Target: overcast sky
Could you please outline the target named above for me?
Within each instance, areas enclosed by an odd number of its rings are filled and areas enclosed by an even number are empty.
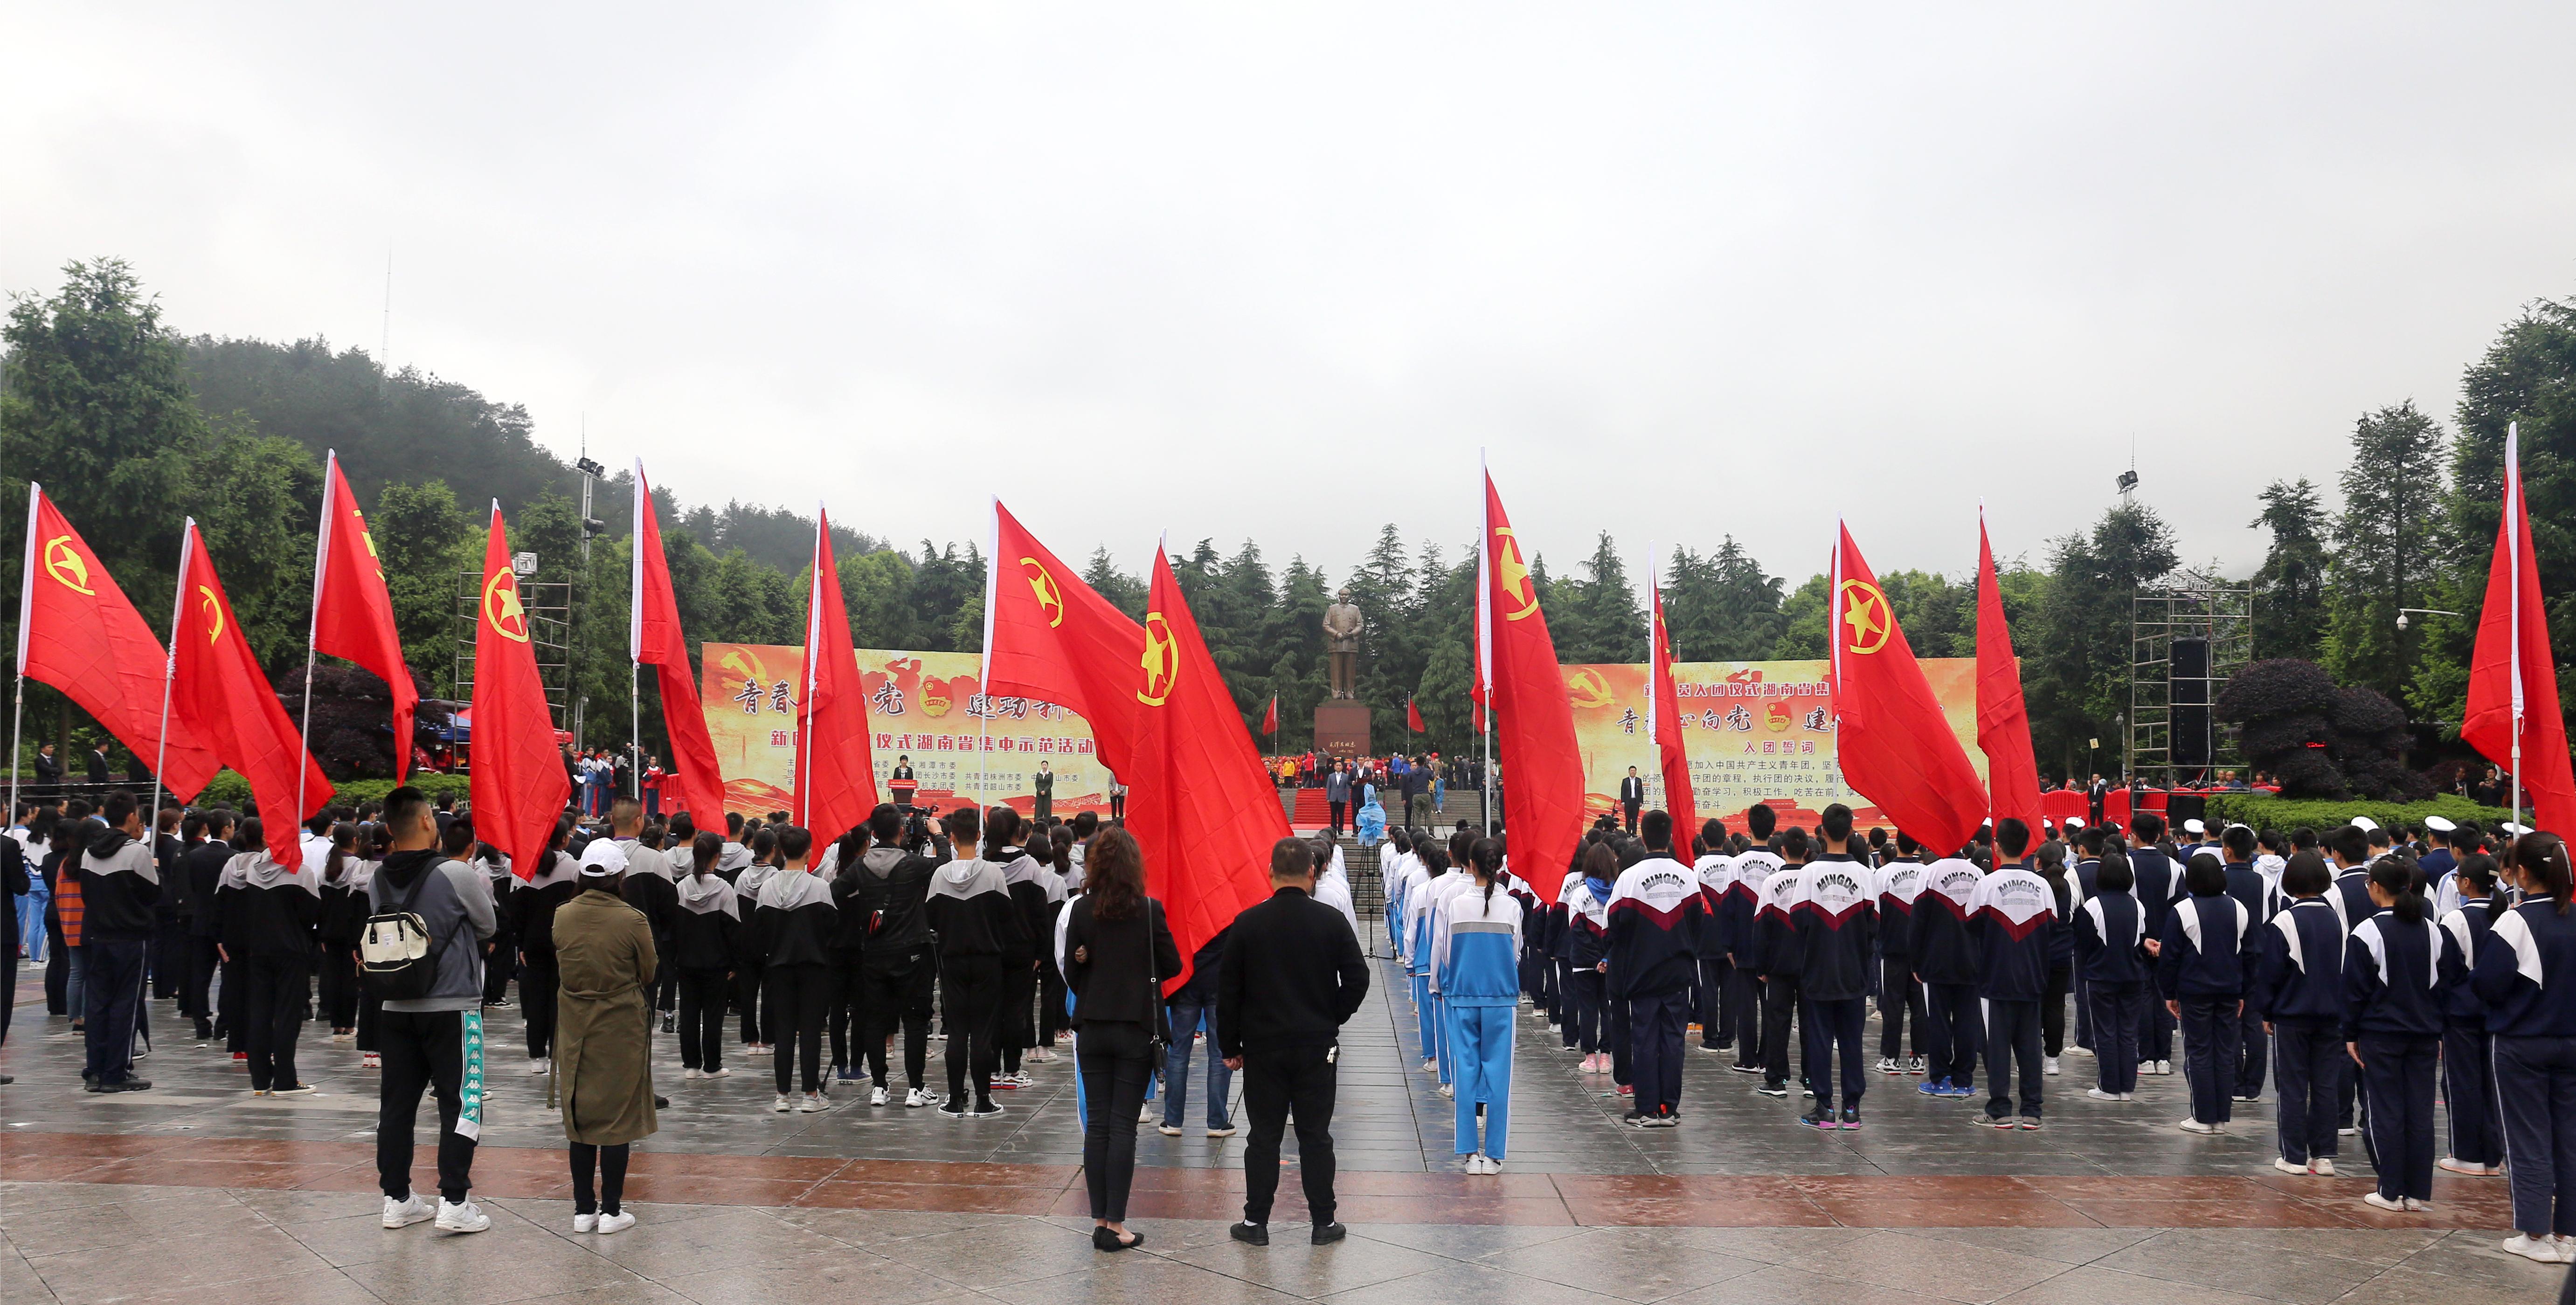
[[[2449,425],[2461,372],[2528,299],[2576,294],[2576,3],[2028,6],[1514,5],[12,5],[0,12],[0,288],[49,293],[67,258],[127,257],[186,331],[378,346],[392,252],[391,357],[529,407],[544,443],[620,465],[633,454],[686,501],[829,502],[836,518],[898,540],[975,538],[994,490],[1064,555],[1107,547],[1141,570],[1159,529],[1347,569],[1384,521],[1453,546],[1472,537],[1481,446],[1524,538],[1565,569],[1609,528],[1640,575],[1648,539],[1712,549],[1730,531],[1792,582],[1822,568],[1839,510],[1877,568],[1972,569],[1977,499],[1988,500],[1998,553],[2029,555],[2099,515],[2130,456],[2193,561],[2260,562],[2254,493],[2276,475],[2334,480],[2355,417],[2409,396]]]

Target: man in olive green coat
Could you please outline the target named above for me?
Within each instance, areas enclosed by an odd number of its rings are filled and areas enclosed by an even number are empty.
[[[576,1193],[576,1232],[615,1232],[633,1224],[618,1204],[629,1144],[658,1130],[649,1055],[652,1016],[646,993],[659,965],[649,920],[620,897],[624,852],[614,840],[602,838],[587,848],[579,873],[583,891],[557,909],[554,926],[560,993],[547,1105],[560,1109],[572,1156]],[[603,1181],[595,1204],[591,1194],[591,1169],[595,1161]]]

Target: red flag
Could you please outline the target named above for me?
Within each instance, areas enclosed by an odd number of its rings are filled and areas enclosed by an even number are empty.
[[[1666,808],[1674,820],[1676,852],[1687,850],[1688,840],[1698,832],[1694,796],[1681,729],[1681,714],[1672,675],[1672,653],[1659,585],[1650,573],[1651,616],[1649,730],[1656,745],[1666,794]]]
[[[504,519],[496,500],[491,511],[478,605],[477,639],[472,684],[469,791],[477,838],[501,850],[521,879],[533,878],[571,792],[549,702],[531,642],[531,625],[513,568]]]
[[[391,725],[398,781],[407,776],[411,760],[417,693],[402,653],[392,605],[376,546],[333,451],[327,458],[326,501],[318,540],[312,631],[312,649],[355,663],[387,682],[394,706]]]
[[[670,812],[689,811],[707,829],[722,821],[723,779],[699,699],[697,682],[683,634],[657,518],[641,461],[635,460],[632,600],[630,620],[630,654],[637,665],[653,665],[673,762],[664,782],[672,798],[665,804]]]
[[[1425,724],[1416,701],[1409,697],[1407,705],[1407,719],[1408,727],[1411,732],[1420,733],[1425,731]]]
[[[1846,529],[1838,526],[1828,633],[1832,650],[1828,673],[1838,721],[1837,750],[1845,781],[1886,813],[1901,830],[1945,854],[1966,845],[1984,819],[1985,791],[1943,714],[1888,601]]]
[[[996,535],[987,587],[985,671],[987,694],[1017,694],[1055,703],[1081,715],[1092,728],[1099,755],[1112,774],[1129,784],[1138,704],[1134,696],[1138,654],[1145,641],[1143,627],[1090,587],[1039,542],[995,500]]]
[[[2504,498],[2472,664],[2460,737],[2488,758],[2512,771],[2533,809],[2532,827],[2576,837],[2576,775],[2571,775],[2571,760],[2518,459],[2518,423],[2509,427],[2506,444]]]
[[[247,643],[193,519],[185,526],[173,639],[171,713],[174,724],[183,721],[191,735],[212,745],[222,762],[247,779],[263,824],[270,857],[287,867],[301,864],[299,823],[326,805],[334,790],[302,745],[298,726],[284,709]]]
[[[1261,731],[1264,735],[1275,735],[1278,728],[1278,696],[1274,694],[1270,699],[1264,715]]]
[[[1242,911],[1268,898],[1271,847],[1291,832],[1275,789],[1181,593],[1167,557],[1158,546],[1140,655],[1128,658],[1138,749],[1132,769],[1118,772],[1131,784],[1126,820],[1145,856],[1149,894],[1161,901],[1184,965],[1163,984],[1168,994],[1187,982],[1192,957]]]
[[[1977,742],[1987,757],[1989,810],[1992,819],[2019,818],[2034,831],[2041,829],[2042,803],[2029,719],[1981,507],[1977,635]]]
[[[804,652],[805,694],[798,706],[796,797],[798,820],[821,841],[836,838],[865,819],[878,803],[866,700],[828,531],[828,520],[819,506],[809,599],[809,624]]]
[[[1560,877],[1553,868],[1569,865],[1586,823],[1584,766],[1572,719],[1571,700],[1525,558],[1489,474],[1485,478],[1484,530],[1479,555],[1479,662],[1489,702],[1497,714],[1498,763],[1505,790],[1506,831],[1513,852],[1538,870],[1525,879],[1543,900],[1553,903]]]
[[[147,764],[157,764],[162,784],[183,802],[195,798],[222,767],[215,753],[174,720],[165,736],[163,726],[167,654],[142,617],[92,551],[35,484],[31,483],[17,650],[21,674],[57,688]]]

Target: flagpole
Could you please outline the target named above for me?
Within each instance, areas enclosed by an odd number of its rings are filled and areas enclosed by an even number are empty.
[[[2521,630],[2519,616],[2520,578],[2519,548],[2524,507],[2518,465],[2518,421],[2509,423],[2505,454],[2505,533],[2512,578],[2509,591],[2510,636],[2508,640],[2511,694],[2510,793],[2512,823],[2522,826],[2520,770],[2525,696],[2520,672]]]
[[[189,566],[197,535],[194,520],[192,516],[184,521],[182,551],[178,565],[168,651],[165,657],[164,691],[150,805],[145,824],[157,855],[157,816],[162,788],[162,771],[166,763],[168,728],[175,672],[175,658]],[[299,797],[298,820],[303,815]]]
[[[333,500],[337,481],[336,449],[326,450],[326,469],[322,490],[311,606],[308,616],[308,654],[300,717],[301,748],[310,756],[310,716],[313,676],[315,671],[319,607],[323,597],[330,541]],[[310,767],[298,767],[296,810],[299,820],[305,815],[306,785]],[[408,740],[395,740],[397,748],[404,749],[402,756],[408,758]],[[175,654],[175,619],[174,615],[173,640]]]
[[[1657,541],[1651,538],[1648,545],[1649,615],[1649,673],[1646,696],[1647,703],[1646,720],[1649,744],[1657,769],[1658,783],[1662,784],[1663,759],[1660,752],[1659,714],[1664,650],[1661,629],[1660,592]],[[1671,811],[1670,787],[1665,784],[1664,810]]]
[[[828,526],[828,518],[823,505],[818,501],[817,534],[809,562],[809,614],[804,672],[804,700],[800,705],[798,743],[798,821],[809,830],[811,754],[815,745],[811,716],[813,691],[816,680],[815,647],[819,624],[819,597],[823,580],[821,562]]]
[[[21,785],[20,751],[22,740],[25,670],[29,643],[38,531],[37,518],[42,486],[32,480],[30,484],[17,639],[15,689],[13,712],[9,819],[15,821]]]
[[[982,698],[981,708],[977,713],[978,728],[976,801],[979,819],[989,787],[988,774],[989,722],[993,708],[990,669],[1000,558],[998,494],[990,495],[987,559],[987,583],[985,589],[979,669],[978,696]]]
[[[644,559],[643,548],[643,519],[649,496],[641,460],[638,456],[634,461],[635,474],[633,520],[630,526],[630,774],[631,795],[640,803],[643,766],[640,745],[640,643],[642,616]]]
[[[1484,763],[1480,798],[1481,816],[1486,835],[1491,837],[1495,826],[1493,732],[1494,715],[1490,597],[1491,565],[1490,475],[1484,449],[1479,450],[1480,479],[1478,512],[1480,523],[1477,560],[1478,590],[1476,613],[1476,636],[1478,643],[1477,672],[1480,692],[1481,740]]]

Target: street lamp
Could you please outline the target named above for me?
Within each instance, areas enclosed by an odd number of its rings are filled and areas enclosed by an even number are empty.
[[[2439,609],[2426,609],[2400,608],[2395,620],[2396,628],[2402,632],[2408,629],[2410,624],[2408,617],[2408,613],[2464,617],[2463,613]]]

